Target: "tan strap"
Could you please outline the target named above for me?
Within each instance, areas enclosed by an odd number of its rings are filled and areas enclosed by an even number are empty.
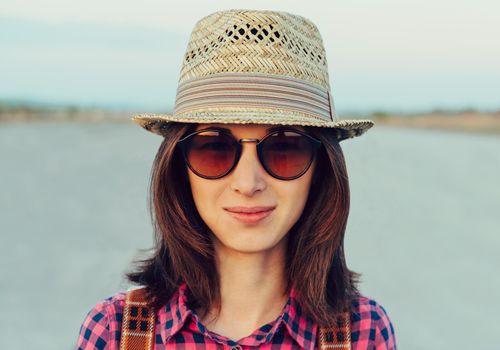
[[[349,313],[345,312],[344,311],[338,319],[336,324],[332,327],[319,327],[318,338],[319,349],[323,350],[330,349],[337,349],[346,350],[351,349],[351,341],[350,320]]]
[[[139,288],[127,292],[126,300],[122,322],[122,333],[121,337],[120,350],[153,350],[154,346],[154,338],[155,314],[151,309],[147,308],[145,288]],[[343,313],[333,327],[319,327],[318,338],[319,350],[325,350],[330,349],[351,350],[350,318],[348,313]]]
[[[126,299],[122,321],[122,330],[121,335],[120,350],[153,350],[154,346],[154,336],[155,314],[151,309],[147,307],[147,300],[145,288],[139,288],[127,292]]]

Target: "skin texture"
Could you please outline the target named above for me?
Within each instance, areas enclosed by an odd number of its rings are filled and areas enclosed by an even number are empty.
[[[218,272],[220,277],[222,308],[218,319],[210,321],[210,314],[202,321],[208,329],[237,341],[249,335],[257,328],[275,319],[280,313],[288,298],[285,294],[284,267],[287,242],[287,233],[300,217],[306,203],[315,166],[315,160],[304,175],[294,180],[286,181],[276,179],[269,175],[259,162],[254,142],[244,142],[242,154],[238,164],[231,173],[220,179],[213,180],[200,178],[188,169],[188,176],[196,207],[200,215],[212,232]],[[244,224],[235,219],[222,208],[232,206],[277,206],[268,217],[256,224]],[[267,129],[272,125],[238,124],[199,124],[197,130],[210,126],[220,126],[230,129],[235,138],[263,138],[267,133]],[[298,130],[305,130],[297,125]]]

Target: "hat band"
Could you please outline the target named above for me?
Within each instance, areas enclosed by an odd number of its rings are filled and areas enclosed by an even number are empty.
[[[197,110],[220,108],[240,107],[262,109],[268,108],[295,111],[308,114],[326,121],[332,121],[334,112],[329,91],[315,84],[299,79],[295,79],[291,77],[273,76],[261,74],[242,74],[228,73],[201,77],[182,82],[177,89],[177,93],[174,114],[182,114]]]

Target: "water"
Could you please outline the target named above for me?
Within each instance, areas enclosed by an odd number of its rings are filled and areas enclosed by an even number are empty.
[[[393,322],[399,347],[405,349],[500,348],[500,341],[497,336],[500,325],[500,280],[498,271],[500,267],[500,189],[498,178],[500,171],[500,137],[447,132],[404,129],[376,126],[363,136],[342,142],[350,178],[352,201],[346,237],[346,254],[349,267],[364,274],[360,290],[383,305]],[[3,346],[7,349],[72,349],[77,338],[80,325],[89,309],[102,299],[127,286],[123,276],[133,258],[139,257],[138,249],[151,246],[152,236],[147,207],[147,189],[150,168],[161,138],[130,124],[33,123],[29,124],[4,124],[0,126],[0,308],[0,324]]]

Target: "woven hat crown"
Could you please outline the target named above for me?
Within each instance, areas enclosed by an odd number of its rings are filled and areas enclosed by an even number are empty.
[[[198,20],[193,28],[183,59],[179,77],[173,114],[151,115],[146,114],[134,116],[133,121],[150,131],[160,135],[168,122],[208,123],[247,123],[312,126],[334,128],[339,140],[361,135],[374,124],[371,120],[340,120],[336,114],[330,88],[327,60],[322,38],[318,29],[313,22],[302,16],[282,11],[233,9],[215,12]]]
[[[193,28],[180,74],[179,83],[191,79],[221,73],[233,72],[244,73],[250,72],[283,76],[291,76],[311,82],[330,90],[326,55],[321,36],[316,26],[309,20],[301,16],[285,12],[273,11],[239,10],[235,9],[213,13],[199,20]]]

